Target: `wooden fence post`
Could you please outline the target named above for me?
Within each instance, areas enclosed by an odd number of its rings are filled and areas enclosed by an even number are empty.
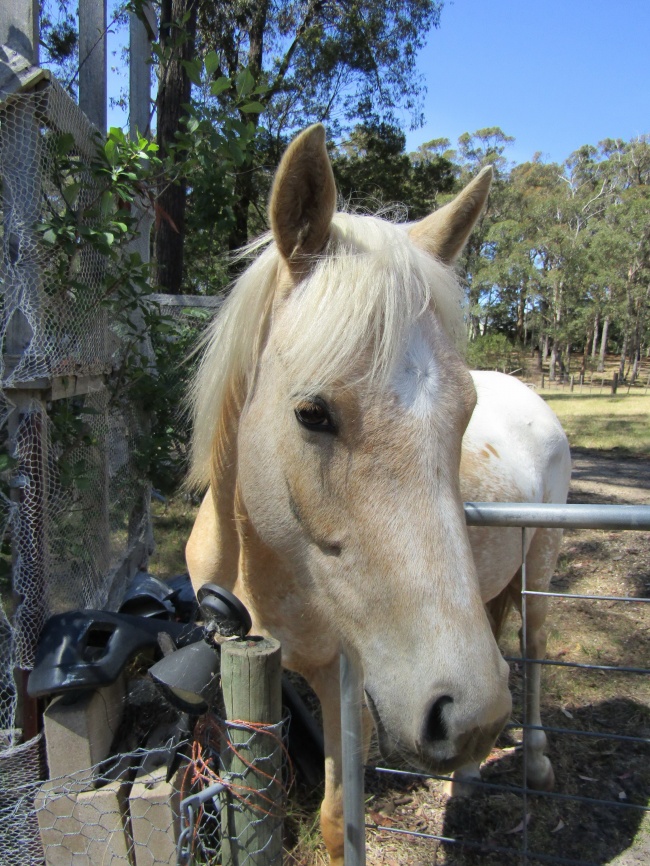
[[[280,643],[272,638],[248,638],[223,643],[221,649],[221,678],[227,721],[244,723],[228,725],[229,749],[224,758],[226,772],[233,777],[233,793],[229,795],[227,808],[223,810],[222,866],[239,866],[245,862],[254,866],[280,866],[282,859],[282,833],[284,802],[284,789],[282,781],[282,753],[280,724],[282,720],[281,661]],[[268,732],[253,733],[260,725],[272,727]]]
[[[614,396],[617,392],[618,382],[618,373],[614,371],[612,379],[611,392]]]

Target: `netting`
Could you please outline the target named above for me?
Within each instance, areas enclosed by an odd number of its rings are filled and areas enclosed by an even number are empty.
[[[90,866],[125,863],[129,866],[156,866],[182,864],[209,866],[223,863],[263,865],[278,862],[282,843],[282,823],[285,808],[286,750],[283,740],[284,723],[247,729],[242,739],[243,723],[235,723],[237,745],[233,753],[231,723],[209,717],[212,740],[205,738],[205,721],[199,734],[202,743],[163,743],[156,749],[139,748],[110,757],[87,768],[38,782],[41,736],[4,754],[0,760],[0,782],[5,793],[0,806],[0,866],[44,866]],[[234,754],[246,764],[239,769],[232,768]],[[176,766],[170,758],[173,753],[182,755]]]
[[[186,787],[191,785],[192,793],[181,802],[180,831],[178,842],[178,863],[183,865],[218,864],[269,866],[280,861],[282,854],[282,827],[285,814],[289,765],[284,738],[287,720],[273,725],[256,725],[244,722],[222,720],[209,714],[198,722],[190,761],[185,775]]]
[[[3,209],[0,234],[3,250],[0,275],[4,288],[0,313],[0,340],[4,349],[0,370],[5,386],[28,382],[44,377],[106,371],[115,348],[108,326],[104,289],[105,259],[91,245],[78,244],[78,251],[62,260],[42,241],[43,235],[38,226],[46,217],[50,222],[64,213],[72,193],[79,196],[79,212],[97,196],[97,187],[86,165],[96,156],[97,132],[55,81],[39,90],[15,96],[0,107],[0,176],[2,180]],[[60,173],[62,156],[75,178]],[[82,293],[74,289],[79,283],[84,287]]]
[[[37,780],[43,776],[36,737],[23,744],[26,713],[21,704],[26,672],[33,666],[37,639],[47,617],[75,608],[116,608],[128,581],[142,563],[150,547],[149,488],[135,457],[148,429],[145,417],[115,385],[126,350],[135,332],[109,314],[107,293],[112,277],[110,261],[77,237],[68,250],[49,243],[42,225],[52,225],[74,205],[82,220],[90,220],[98,190],[88,165],[98,146],[97,132],[56,82],[48,81],[32,91],[9,96],[0,105],[0,501],[0,826],[0,863],[43,863],[43,852],[34,805],[37,795],[63,809],[55,787],[46,795]],[[71,814],[60,818],[74,825],[81,807],[76,800]],[[148,346],[142,342],[138,351],[150,357]],[[66,862],[57,855],[50,862]]]

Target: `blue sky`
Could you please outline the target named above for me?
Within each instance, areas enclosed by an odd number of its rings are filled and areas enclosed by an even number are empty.
[[[425,127],[407,133],[408,150],[432,138],[448,137],[454,145],[459,134],[488,126],[499,126],[516,140],[507,150],[507,157],[514,162],[528,161],[539,150],[545,160],[561,162],[582,144],[596,144],[605,137],[629,139],[641,133],[650,133],[650,0],[620,0],[616,3],[593,0],[446,0],[441,17],[441,27],[431,33],[418,61],[428,90],[424,103]],[[109,125],[125,123],[122,112],[109,111]],[[120,88],[114,77],[110,85],[113,94]],[[110,57],[109,65],[117,64],[115,57]]]
[[[440,28],[431,33],[419,61],[428,89],[424,109],[426,126],[407,135],[407,148],[413,149],[428,139],[449,137],[454,145],[459,134],[487,126],[498,126],[517,140],[506,151],[510,159],[519,163],[530,159],[539,150],[545,160],[562,161],[581,144],[596,144],[605,137],[629,139],[641,133],[650,133],[650,0],[620,0],[616,3],[590,0],[448,0],[443,8]]]

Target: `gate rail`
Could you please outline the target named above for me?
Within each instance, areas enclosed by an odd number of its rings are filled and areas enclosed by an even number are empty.
[[[555,592],[532,591],[526,588],[526,530],[532,528],[547,528],[650,531],[650,506],[590,505],[467,502],[464,507],[467,526],[522,528],[522,644],[526,644],[526,597],[539,596],[605,601],[647,603],[650,598]],[[344,778],[345,866],[365,866],[364,800],[361,719],[363,683],[358,671],[342,655],[341,672],[342,726]],[[488,789],[522,793],[523,803],[522,842],[521,850],[511,847],[490,845],[490,853],[519,854],[524,865],[533,860],[572,866],[594,866],[593,862],[530,851],[528,847],[528,795],[581,802],[588,804],[650,812],[650,806],[553,792],[531,791],[525,782],[521,788],[480,781],[475,784]],[[597,665],[546,659],[537,660],[524,657],[506,660],[523,662],[523,722],[506,727],[522,728],[524,739],[528,730],[543,730],[552,733],[581,735],[634,743],[650,744],[649,738],[568,729],[528,724],[525,695],[528,684],[528,666],[534,664],[648,675],[650,669],[627,666]],[[483,849],[481,843],[433,834],[383,826],[382,832],[425,839],[468,848]],[[405,777],[450,781],[448,776],[408,772],[382,767],[372,767],[375,772]],[[526,751],[524,747],[524,780]]]

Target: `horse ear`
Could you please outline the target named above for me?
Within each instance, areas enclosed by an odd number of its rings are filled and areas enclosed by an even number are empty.
[[[321,124],[315,124],[303,131],[290,145],[283,157],[276,174],[271,192],[269,209],[272,232],[280,253],[290,265],[299,263],[301,258],[319,253],[327,241],[336,203],[336,190],[333,173],[325,144],[325,130]]]
[[[435,256],[445,264],[453,264],[464,248],[469,236],[481,213],[486,202],[493,176],[492,166],[486,166],[463,190],[456,198],[446,205],[412,226],[409,233],[413,242]]]

